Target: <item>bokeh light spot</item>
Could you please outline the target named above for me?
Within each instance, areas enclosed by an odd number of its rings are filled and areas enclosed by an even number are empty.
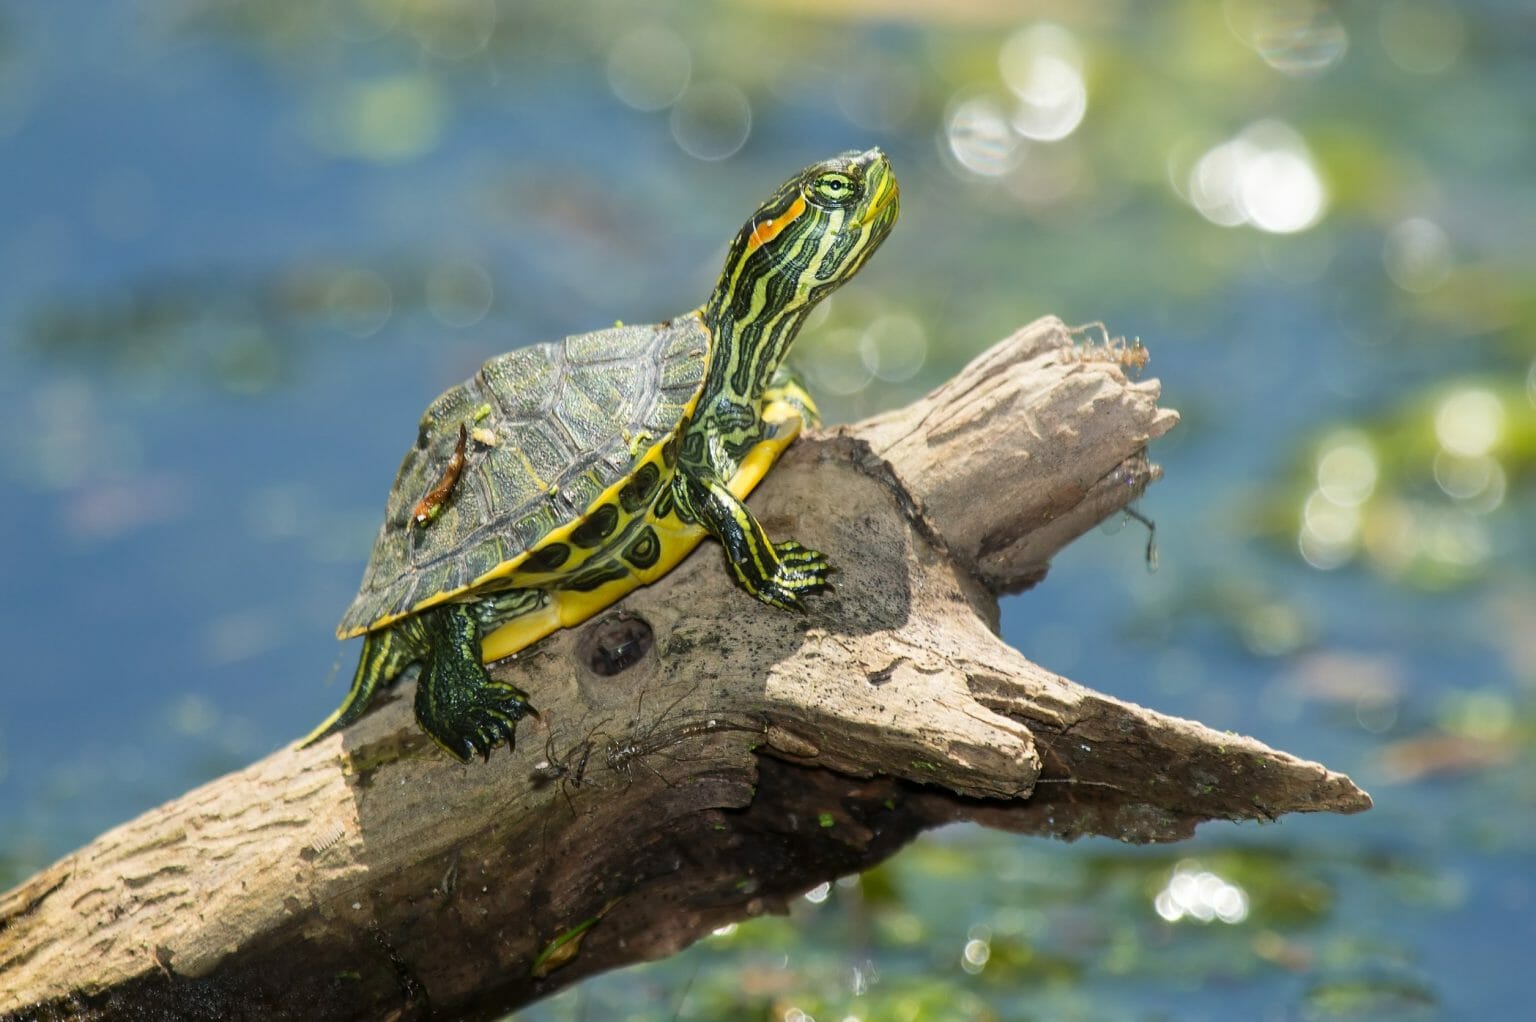
[[[1473,740],[1485,742],[1506,741],[1517,728],[1519,721],[1509,696],[1504,692],[1493,690],[1475,690],[1449,695],[1441,716],[1446,730]]]
[[[1449,275],[1451,267],[1450,243],[1445,231],[1432,221],[1422,218],[1409,218],[1393,227],[1384,240],[1382,259],[1387,275],[1403,290],[1415,293],[1426,293],[1441,285]]]
[[[1188,199],[1207,220],[1225,227],[1246,224],[1267,232],[1285,234],[1302,231],[1320,221],[1328,202],[1323,182],[1300,136],[1289,125],[1273,120],[1255,123],[1235,138],[1208,150],[1194,165],[1187,185]]]
[[[674,139],[685,152],[698,159],[711,161],[726,159],[741,149],[750,135],[752,120],[751,106],[745,94],[734,85],[725,81],[717,80],[691,85],[673,105],[670,124]]]
[[[1508,485],[1502,466],[1494,459],[1488,456],[1464,457],[1442,450],[1434,459],[1433,472],[1437,485],[1446,495],[1459,502],[1467,510],[1477,513],[1488,513],[1501,505]]]
[[[1218,921],[1229,924],[1241,923],[1248,917],[1249,899],[1242,887],[1203,867],[1195,860],[1184,860],[1177,865],[1165,886],[1155,894],[1153,901],[1154,909],[1161,918],[1170,923],[1188,920],[1204,924]]]
[[[322,112],[313,132],[316,143],[326,151],[382,162],[404,161],[426,154],[438,145],[445,117],[445,100],[439,88],[432,79],[424,75],[407,74],[387,77],[353,85]]]
[[[411,28],[420,45],[434,56],[450,60],[462,60],[484,51],[495,31],[498,14],[496,0],[432,0],[431,4],[414,4],[403,7],[411,22]]]
[[[658,111],[671,106],[685,91],[692,72],[692,57],[686,42],[679,34],[664,26],[641,26],[623,35],[608,51],[607,74],[610,87],[619,100],[632,108],[643,111]]]
[[[393,293],[387,282],[378,274],[366,269],[348,268],[336,273],[324,291],[323,304],[334,327],[355,337],[362,338],[374,334],[388,322],[393,310]]]
[[[999,69],[1005,82],[1017,93],[1025,91],[1032,75],[1031,65],[1038,57],[1049,56],[1062,60],[1077,69],[1083,65],[1082,50],[1074,33],[1063,26],[1053,23],[1038,23],[1019,29],[1006,40],[999,51]]]
[[[1080,51],[1072,34],[1060,26],[1044,24],[1019,30],[1005,42],[999,53],[999,67],[1003,78],[1018,100],[1011,121],[1012,126],[1020,135],[1039,141],[1057,141],[1070,135],[1083,120],[1087,107],[1087,88],[1081,69]]]
[[[1336,503],[1322,489],[1312,491],[1303,506],[1298,547],[1299,552],[1308,565],[1321,570],[1332,570],[1348,562],[1358,549],[1361,527],[1361,513],[1358,505]]]
[[[964,169],[976,175],[991,177],[1002,175],[1017,164],[1020,154],[1021,139],[1012,129],[1000,103],[988,96],[975,96],[955,104],[946,119],[945,139],[948,150]]]
[[[1369,498],[1374,490],[1379,474],[1378,460],[1373,445],[1365,434],[1356,430],[1343,430],[1329,436],[1322,445],[1316,464],[1316,478],[1319,491],[1334,503],[1342,505],[1359,505]]]
[[[1245,222],[1245,216],[1238,202],[1238,184],[1247,162],[1253,156],[1252,147],[1239,139],[1227,142],[1210,149],[1196,163],[1191,171],[1187,186],[1188,199],[1206,219],[1221,226],[1238,226]]]
[[[1487,454],[1499,440],[1503,431],[1505,414],[1503,406],[1497,396],[1484,388],[1468,387],[1454,391],[1442,401],[1435,415],[1434,428],[1437,440],[1446,451],[1463,457],[1474,458]]]
[[[219,716],[216,706],[205,697],[197,694],[183,694],[172,702],[168,709],[168,724],[178,734],[190,736],[208,735],[218,725]]]
[[[1425,516],[1421,532],[1423,553],[1432,560],[1448,567],[1469,570],[1478,568],[1485,564],[1491,552],[1491,542],[1486,529],[1478,519],[1465,512],[1451,512]]]
[[[1391,61],[1400,68],[1411,73],[1434,74],[1447,70],[1456,63],[1464,47],[1466,32],[1462,16],[1452,5],[1441,0],[1389,0],[1379,7],[1378,33],[1384,50]]]
[[[1247,648],[1257,656],[1279,656],[1294,652],[1302,646],[1307,637],[1306,625],[1296,608],[1288,604],[1277,602],[1265,602],[1246,610],[1240,621],[1240,631]]]
[[[961,959],[962,968],[969,974],[978,974],[984,969],[990,957],[990,944],[987,940],[974,938],[966,941],[963,947]]]
[[[1251,48],[1272,68],[1292,76],[1310,76],[1318,74],[1337,64],[1347,52],[1349,40],[1346,29],[1329,7],[1314,0],[1228,0],[1225,6],[1229,26],[1242,42]]]
[[[1377,692],[1366,692],[1359,695],[1356,700],[1355,709],[1356,720],[1362,729],[1372,734],[1384,734],[1396,725],[1399,715],[1399,700],[1396,695]]]
[[[1255,227],[1273,233],[1292,233],[1305,229],[1317,221],[1323,206],[1323,192],[1321,182],[1309,158],[1303,151],[1273,150],[1258,155],[1247,167],[1241,182],[1240,198],[1248,219]]]
[[[202,643],[206,662],[213,665],[223,665],[250,659],[279,645],[283,638],[276,616],[270,610],[253,608],[224,614],[207,623],[203,628]]]
[[[445,326],[456,328],[469,327],[481,321],[489,310],[494,298],[494,285],[488,272],[478,264],[471,262],[451,262],[433,269],[426,280],[425,299],[428,310],[432,316]]]
[[[1353,541],[1358,532],[1359,512],[1357,506],[1336,504],[1320,491],[1314,491],[1305,504],[1303,516],[1307,531],[1327,544],[1341,544]]]
[[[926,333],[921,323],[912,316],[892,313],[880,316],[870,323],[860,338],[860,355],[869,372],[885,382],[902,382],[916,376],[926,362],[928,347]]]
[[[867,387],[874,375],[864,355],[864,329],[845,327],[820,334],[816,343],[800,349],[799,359],[812,390],[840,396],[853,395]]]

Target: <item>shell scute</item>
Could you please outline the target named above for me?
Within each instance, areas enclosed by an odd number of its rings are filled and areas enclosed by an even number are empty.
[[[490,398],[492,413],[496,418],[515,422],[534,419],[543,415],[550,404],[561,366],[559,361],[549,357],[552,352],[540,351],[551,346],[540,345],[530,348],[517,349],[488,360],[477,373],[478,389]]]
[[[445,600],[470,598],[483,586],[536,559],[555,532],[573,525],[590,541],[605,543],[614,530],[594,503],[609,489],[627,481],[650,449],[671,439],[701,386],[709,337],[696,313],[656,326],[619,327],[511,351],[488,360],[473,377],[432,401],[397,475],[359,592],[343,618],[337,634],[353,636]],[[442,476],[463,424],[496,442],[470,444],[464,469],[435,519],[424,527],[413,523],[411,510]],[[583,568],[568,550],[565,556],[548,555],[546,572],[573,571],[584,586],[613,569]],[[641,481],[643,490],[653,490],[660,479],[653,460]]]

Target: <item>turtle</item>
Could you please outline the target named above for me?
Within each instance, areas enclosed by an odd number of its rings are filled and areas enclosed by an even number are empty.
[[[804,426],[816,422],[815,402],[783,360],[812,307],[853,276],[886,238],[900,210],[898,184],[887,157],[875,148],[818,161],[787,180],[753,213],[734,238],[715,288],[703,306],[656,325],[623,325],[520,348],[489,358],[474,376],[431,402],[396,476],[358,593],[336,629],[339,639],[363,636],[363,648],[345,701],[301,744],[310,745],[361,717],[377,693],[416,669],[415,714],[425,734],[461,762],[515,741],[516,723],[534,710],[525,691],[490,676],[485,666],[591,616],[671,570],[707,536],[719,540],[731,575],[743,590],[772,607],[802,611],[806,597],[828,589],[831,566],[823,554],[791,540],[775,541],[742,502]]]

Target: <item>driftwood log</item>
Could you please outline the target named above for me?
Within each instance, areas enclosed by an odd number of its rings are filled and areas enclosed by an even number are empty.
[[[413,724],[409,686],[346,732],[309,749],[287,748],[112,830],[0,898],[0,1018],[491,1018],[602,970],[670,954],[727,922],[771,911],[820,882],[874,865],[925,829],[958,820],[1065,839],[1096,833],[1134,842],[1177,841],[1205,820],[1269,819],[1291,811],[1357,812],[1371,803],[1346,777],[1244,738],[1102,696],[1029,661],[996,637],[997,596],[1039,582],[1054,552],[1137,497],[1158,474],[1144,448],[1178,421],[1156,405],[1159,384],[1126,379],[1141,350],[1083,342],[1050,317],[1001,342],[928,397],[904,409],[799,441],[751,500],[771,534],[793,536],[833,556],[838,586],[799,616],[761,607],[734,587],[709,545],[664,580],[497,668],[531,693],[542,715],[521,725],[517,747],[465,767],[441,754]]]

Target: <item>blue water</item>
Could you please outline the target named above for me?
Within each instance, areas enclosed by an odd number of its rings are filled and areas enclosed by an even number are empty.
[[[999,88],[993,54],[1017,18],[974,25],[803,21],[789,14],[722,12],[697,25],[667,10],[503,5],[492,42],[457,61],[429,53],[402,23],[357,27],[349,5],[189,3],[181,15],[127,3],[0,6],[0,474],[0,649],[0,879],[16,880],[127,817],[294,740],[334,707],[355,652],[330,635],[357,582],[389,481],[425,402],[496,351],[563,333],[669,316],[701,300],[736,222],[788,171],[840,148],[884,145],[903,178],[903,223],[834,316],[895,309],[922,321],[930,348],[922,375],[825,400],[834,419],[894,405],[932,384],[1011,327],[1048,311],[1142,337],[1182,426],[1151,452],[1167,473],[1141,505],[1158,522],[1159,572],[1144,570],[1140,526],[1094,532],[1059,556],[1045,584],[1004,604],[1003,635],[1039,662],[1113,695],[1248,734],[1351,774],[1378,802],[1365,816],[1288,818],[1270,827],[1208,826],[1188,845],[1149,853],[1095,841],[1067,848],[959,829],[903,855],[889,870],[929,937],[906,949],[844,943],[846,891],[800,916],[787,952],[814,987],[817,962],[873,954],[886,968],[960,986],[1000,1012],[1091,1018],[1331,1017],[1312,996],[1329,981],[1363,984],[1353,1017],[1514,1017],[1529,994],[1523,968],[1536,941],[1536,764],[1519,740],[1494,765],[1396,781],[1383,752],[1395,741],[1444,728],[1460,697],[1489,702],[1529,738],[1534,660],[1517,635],[1534,613],[1529,502],[1512,465],[1508,507],[1491,520],[1498,554],[1472,585],[1427,592],[1360,565],[1320,573],[1265,527],[1311,437],[1332,422],[1365,423],[1457,374],[1516,375],[1535,352],[1519,319],[1457,332],[1381,274],[1382,232],[1393,218],[1427,208],[1452,234],[1459,258],[1528,282],[1536,142],[1508,121],[1533,83],[1518,11],[1478,5],[1458,15],[1466,52],[1437,78],[1394,72],[1364,15],[1340,64],[1316,78],[1276,76],[1236,41],[1213,6],[1170,7],[1135,26],[1068,25],[1098,74],[1077,150],[1095,177],[1072,201],[1035,208],[957,166],[941,136],[951,98]],[[1332,907],[1305,927],[1260,917],[1228,929],[1163,925],[1137,882],[1118,898],[1089,883],[1043,909],[1056,936],[1073,920],[1134,938],[1137,965],[1117,971],[1104,945],[1054,942],[1082,970],[1065,986],[989,967],[985,982],[957,970],[958,942],[1010,896],[929,867],[952,846],[1027,874],[1070,874],[1089,855],[1156,883],[1179,856],[1285,856],[1288,874],[1326,887]],[[1111,69],[1135,76],[1208,145],[1263,117],[1284,117],[1312,136],[1336,195],[1319,225],[1292,238],[1210,225],[1165,185],[1161,154],[1125,159],[1141,95]],[[754,108],[746,144],[727,160],[701,161],[681,149],[667,112],[636,112],[615,99],[604,64],[629,23],[669,25],[694,48],[694,76],[736,80]],[[756,962],[749,925],[729,948],[705,945],[662,965],[602,979],[537,1011],[561,1019],[643,991],[657,1018]],[[908,72],[913,96],[901,117],[871,128],[836,101],[839,63],[874,56]],[[387,143],[414,108],[428,126],[407,154],[371,151],[328,123],[365,88],[404,83],[382,131]],[[433,299],[434,273],[474,265],[495,288],[489,306],[458,318]],[[1257,963],[1248,952],[1258,926],[1308,947],[1311,965],[1293,970]],[[1356,709],[1356,675],[1385,676],[1393,715],[1384,726]],[[1293,624],[1295,641],[1264,651],[1247,638],[1258,606]],[[790,56],[781,75],[749,59],[766,37]],[[1229,77],[1201,79],[1178,54],[1201,54]],[[1381,993],[1401,980],[1429,1002],[1409,1007]]]

